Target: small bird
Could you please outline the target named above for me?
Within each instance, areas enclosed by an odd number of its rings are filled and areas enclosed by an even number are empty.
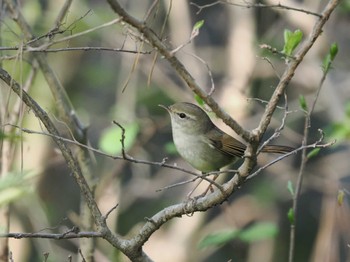
[[[169,106],[159,105],[168,111],[171,117],[172,132],[174,143],[180,155],[192,166],[196,169],[204,173],[213,171],[217,171],[221,168],[234,162],[243,157],[246,149],[246,145],[222,131],[214,124],[204,110],[194,104],[185,102],[179,102]],[[292,147],[279,145],[267,145],[262,148],[261,152],[268,153],[273,153],[284,154],[295,150]]]

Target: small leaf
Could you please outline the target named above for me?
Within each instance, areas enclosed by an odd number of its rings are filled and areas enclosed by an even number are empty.
[[[291,30],[286,29],[284,32],[284,49],[283,47],[282,53],[287,54],[285,55],[291,56],[296,47],[299,45],[302,39],[303,35],[302,31],[298,29],[293,32],[289,31]]]
[[[284,32],[284,42],[287,43],[292,34],[292,33],[289,29],[285,29]]]
[[[317,156],[320,151],[320,148],[314,148],[314,149],[310,151],[307,155],[308,160],[309,159],[313,157]]]
[[[344,199],[345,194],[344,190],[338,190],[337,199],[338,205],[341,206],[342,206]]]
[[[335,123],[331,124],[329,128],[328,129],[329,136],[337,140],[341,141],[346,139],[350,139],[350,123],[349,121],[345,121],[343,122]]]
[[[215,233],[207,236],[203,239],[200,241],[198,246],[200,249],[211,246],[217,246],[225,244],[236,238],[239,232],[239,230],[234,229],[232,230],[227,230],[220,232]]]
[[[299,103],[301,108],[305,111],[309,110],[308,109],[307,103],[304,96],[302,95],[300,95],[299,98]]]
[[[338,47],[337,43],[333,43],[330,48],[328,53],[323,61],[323,63],[322,68],[325,73],[327,73],[331,67],[331,65],[336,56],[338,52]]]
[[[271,223],[264,222],[258,223],[257,223],[239,232],[238,238],[244,241],[249,243],[265,239],[275,237],[278,232],[278,230],[275,224]]]
[[[165,149],[166,153],[171,154],[176,154],[177,152],[177,150],[174,143],[172,142],[167,143],[165,145]]]
[[[8,140],[12,142],[15,142],[20,140],[21,138],[21,136],[17,134],[11,133],[13,134],[5,133],[4,132],[0,130],[0,141],[3,140]]]
[[[329,52],[331,57],[331,61],[333,61],[335,58],[338,52],[338,47],[337,43],[333,43],[330,48],[330,51]]]
[[[201,98],[197,95],[194,96],[194,97],[197,103],[201,106],[203,106],[205,104],[202,98]]]
[[[292,225],[294,225],[295,219],[294,212],[293,208],[290,208],[287,215],[289,220]]]
[[[116,126],[111,126],[105,130],[101,136],[99,143],[100,149],[109,154],[116,155],[121,153],[122,149],[121,141],[120,141],[122,137],[122,129]],[[124,139],[125,150],[127,150],[131,148],[131,147],[134,143],[139,130],[139,125],[136,122],[123,126],[125,129],[125,141]]]
[[[38,173],[31,172],[27,171],[23,171],[22,173],[9,173],[4,176],[0,178],[0,207],[8,204],[32,192],[33,190],[32,182],[34,177],[38,175]]]
[[[193,27],[193,30],[199,30],[204,24],[204,20],[199,20],[201,21],[197,21]]]
[[[291,195],[294,196],[294,190],[292,182],[289,180],[288,180],[287,184],[287,188]]]

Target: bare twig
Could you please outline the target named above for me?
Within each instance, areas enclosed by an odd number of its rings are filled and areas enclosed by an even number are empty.
[[[258,154],[263,148],[263,147],[270,143],[272,140],[278,137],[279,137],[280,133],[283,129],[285,125],[285,123],[287,116],[290,112],[289,110],[288,112],[288,102],[287,95],[285,92],[284,95],[285,105],[283,109],[284,109],[284,114],[282,118],[281,124],[275,131],[272,136],[271,136],[265,141],[264,142],[260,147],[257,152]]]
[[[78,252],[79,253],[81,257],[83,262],[86,262],[86,260],[81,249],[79,247]]]
[[[76,161],[76,160],[71,151],[62,140],[55,138],[60,136],[56,128],[53,124],[45,111],[24,91],[16,81],[12,79],[10,75],[4,70],[0,68],[0,77],[17,95],[21,97],[23,101],[34,113],[41,121],[45,126],[52,136],[53,139],[61,150],[61,151],[76,180],[92,212],[95,217],[98,226],[103,226],[103,223],[101,223],[101,214],[92,195],[79,166]]]
[[[308,160],[309,159],[306,153],[306,147],[302,151],[302,157],[300,166],[297,180],[295,189],[295,193],[293,196],[293,207],[292,205],[294,221],[290,226],[290,236],[289,251],[289,255],[288,262],[294,262],[295,244],[296,224],[298,208],[298,202],[300,195],[301,190],[303,181],[305,167]],[[306,145],[308,140],[309,133],[309,129],[311,125],[311,115],[312,115],[320,93],[327,75],[329,71],[327,70],[323,70],[323,74],[318,87],[314,98],[312,102],[311,107],[308,111],[305,112],[304,131],[302,145]],[[332,62],[329,62],[329,68]]]
[[[124,155],[120,156],[116,156],[108,154],[100,150],[94,148],[85,144],[83,144],[76,140],[67,138],[57,135],[50,134],[45,132],[32,130],[20,127],[15,125],[10,125],[19,129],[24,132],[30,134],[35,134],[47,136],[65,142],[81,147],[100,155],[117,160],[125,160],[129,162],[140,164],[150,165],[172,169],[180,171],[191,175],[196,177],[196,179],[201,178],[214,185],[218,188],[222,187],[221,186],[207,177],[209,175],[229,172],[233,172],[232,170],[226,171],[220,171],[210,172],[206,174],[199,174],[193,171],[177,166],[176,164],[172,165],[166,163],[167,159],[165,157],[161,162],[147,161],[149,160],[136,159],[128,155],[125,151],[125,147],[126,146],[122,145],[122,152],[124,149]],[[124,143],[125,136],[120,139],[121,143]],[[114,120],[113,122],[118,125]],[[6,124],[9,125],[11,124]]]
[[[248,1],[244,1],[244,4],[234,3],[228,0],[220,0],[218,1],[204,5],[199,5],[195,3],[191,2],[191,6],[192,5],[198,8],[197,14],[199,14],[203,9],[219,4],[226,4],[234,6],[242,7],[247,8],[275,8],[282,9],[299,12],[315,16],[319,18],[323,17],[322,16],[321,14],[307,10],[301,8],[297,8],[284,5],[279,3],[277,4],[273,4],[269,5],[260,3],[249,3]]]
[[[0,238],[12,238],[16,239],[31,238],[41,238],[57,240],[66,239],[87,238],[100,238],[104,235],[100,232],[80,232],[76,233],[72,232],[66,232],[64,233],[14,233],[0,234]]]
[[[115,210],[116,210],[116,208],[120,205],[118,204],[115,205],[108,211],[104,217],[105,220],[107,220],[109,215]]]
[[[238,122],[231,118],[231,116],[221,109],[217,102],[210,96],[200,87],[198,85],[192,76],[175,56],[172,51],[169,51],[166,45],[162,41],[154,32],[154,31],[145,25],[145,24],[131,16],[126,12],[116,0],[107,0],[112,8],[120,17],[123,21],[132,26],[136,28],[148,41],[172,66],[182,79],[186,82],[190,89],[208,104],[218,117],[222,119],[224,123],[231,127],[237,134],[247,141],[250,141],[250,133],[239,125]]]
[[[78,51],[104,51],[119,52],[137,54],[149,54],[152,52],[148,51],[145,51],[129,50],[121,48],[100,47],[91,47],[85,46],[83,47],[75,47],[55,48],[38,48],[24,47],[23,52],[37,52],[50,53],[57,52]],[[8,50],[9,51],[17,50],[20,48],[18,47],[0,47],[0,51],[4,51]]]
[[[215,85],[212,72],[207,62],[198,56],[194,54],[189,53],[188,55],[189,55],[195,58],[205,65],[206,66],[210,81],[211,85],[208,95],[210,96],[214,93],[215,89]]]
[[[169,6],[167,10],[167,12],[164,19],[161,30],[159,36],[162,40],[163,36],[166,26],[167,22],[169,18],[172,7],[173,1],[171,0],[169,2]],[[149,75],[148,74],[147,86],[150,86],[152,77],[153,75],[154,70],[159,53],[157,51],[154,55],[152,62],[152,63]]]
[[[247,179],[250,179],[258,175],[261,171],[278,162],[285,158],[295,154],[301,151],[312,148],[312,149],[317,148],[325,148],[333,145],[336,141],[334,140],[330,142],[322,144],[321,142],[323,141],[323,135],[322,130],[319,130],[321,134],[321,138],[312,144],[307,145],[303,145],[299,147],[294,150],[276,158],[270,162],[265,165],[261,167],[253,173],[249,175]]]
[[[27,50],[32,51],[32,52],[35,50],[44,50],[53,45],[58,43],[65,42],[84,35],[88,34],[100,29],[119,23],[121,20],[122,19],[118,18],[98,26],[86,30],[72,35],[68,36],[52,41],[43,44],[39,46],[31,47],[33,46],[27,46]]]
[[[74,0],[66,0],[63,5],[55,21],[53,29],[49,30],[52,31],[54,31],[58,29],[62,23],[62,22],[66,16],[73,1]]]
[[[287,59],[287,58],[291,60],[294,60],[295,58],[294,56],[288,55],[284,53],[281,51],[279,51],[275,48],[270,46],[270,45],[265,44],[261,44],[258,46],[262,49],[265,49],[269,51],[274,54],[277,54]]]
[[[170,50],[170,55],[174,55],[177,52],[183,48],[187,45],[191,43],[195,37],[197,37],[199,33],[199,29],[194,27],[188,40],[184,43],[180,45],[171,51]]]

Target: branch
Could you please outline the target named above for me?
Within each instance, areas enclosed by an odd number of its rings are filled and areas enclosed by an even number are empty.
[[[329,18],[333,10],[335,9],[339,2],[339,0],[330,0],[328,4],[322,12],[322,16],[315,24],[312,32],[307,40],[305,40],[299,51],[295,55],[295,59],[291,60],[287,68],[281,78],[268,104],[259,124],[257,128],[252,131],[253,136],[253,140],[260,141],[268,126],[271,120],[274,111],[280,98],[283,94],[287,86],[294,75],[295,71],[309,50],[314,44],[318,37],[321,35],[323,26]]]
[[[113,121],[114,123],[122,128],[122,136],[121,140],[122,146],[122,156],[117,156],[111,155],[87,145],[83,144],[78,141],[44,132],[32,130],[15,125],[7,124],[29,134],[35,134],[47,136],[55,139],[75,145],[93,152],[100,155],[117,160],[125,160],[132,163],[142,164],[163,167],[179,171],[195,176],[192,180],[194,181],[198,179],[202,179],[214,185],[220,189],[221,185],[211,179],[207,178],[207,176],[212,175],[223,173],[235,173],[237,170],[219,171],[211,172],[204,174],[199,174],[193,171],[180,167],[175,164],[174,165],[166,164],[166,157],[161,162],[157,162],[139,159],[136,159],[126,154],[125,149],[124,143],[125,135],[125,131],[123,127],[117,122]]]
[[[99,47],[87,47],[89,46],[81,47],[75,47],[55,48],[51,48],[47,49],[45,45],[45,48],[41,48],[23,47],[23,52],[39,52],[48,53],[57,52],[78,51],[104,51],[119,52],[137,54],[151,54],[151,52],[147,51],[128,50],[120,48]],[[19,48],[21,47],[0,47],[0,51],[4,51],[8,50],[12,51],[21,49]]]
[[[211,96],[200,87],[198,85],[192,76],[183,65],[172,52],[167,47],[151,28],[150,28],[142,21],[138,20],[127,13],[116,0],[107,0],[111,7],[120,17],[124,22],[132,26],[138,30],[143,36],[152,46],[156,50],[167,60],[178,74],[186,83],[190,89],[202,99],[206,102],[206,103],[213,111],[218,117],[222,119],[224,123],[231,127],[237,134],[241,136],[244,140],[249,141],[250,139],[250,133],[239,125],[238,122],[231,118],[231,116],[226,113]]]
[[[245,1],[245,4],[231,3],[233,2],[223,0],[219,0],[219,1],[204,5],[199,5],[195,3],[191,2],[190,4],[198,8],[199,9],[196,14],[199,14],[203,9],[219,4],[226,4],[234,6],[242,7],[247,8],[273,8],[282,9],[299,12],[315,16],[321,18],[322,15],[318,13],[307,10],[301,8],[297,8],[284,5],[280,4],[281,3],[268,5],[260,3],[255,4],[251,3]]]
[[[47,114],[21,87],[6,71],[0,68],[0,78],[11,88],[34,113],[37,118],[41,121],[49,132],[54,135],[52,137],[54,141],[60,149],[78,184],[96,220],[97,226],[103,226],[100,210],[98,208],[90,190],[87,184],[79,166],[76,159],[67,145],[62,141],[62,140],[55,138],[59,136],[59,133]]]
[[[68,232],[66,233],[55,234],[53,233],[12,233],[0,234],[0,238],[12,238],[16,239],[31,238],[40,238],[57,240],[66,239],[88,238],[100,238],[104,235],[100,232],[82,232],[76,233],[72,232]]]
[[[298,208],[298,202],[300,195],[304,174],[306,164],[309,159],[308,155],[306,153],[306,147],[302,151],[302,155],[301,164],[299,170],[296,186],[294,195],[293,196],[293,207],[292,205],[294,221],[295,222],[291,223],[290,230],[289,257],[289,262],[293,262],[294,260],[295,244],[296,224]],[[309,133],[309,129],[311,125],[311,115],[313,114],[315,106],[327,75],[332,64],[332,59],[327,66],[329,69],[323,68],[323,74],[321,79],[311,106],[310,110],[306,111],[304,125],[304,132],[302,144],[303,145],[307,144]]]
[[[330,142],[322,144],[323,138],[324,138],[322,130],[318,129],[321,134],[321,138],[312,144],[306,145],[302,145],[294,150],[290,152],[276,158],[272,161],[261,167],[253,173],[246,178],[249,179],[250,179],[258,175],[261,171],[278,162],[285,158],[295,154],[301,151],[303,152],[304,151],[307,149],[313,148],[325,148],[331,146],[337,142],[334,140]]]
[[[193,203],[189,204],[183,203],[166,208],[150,218],[137,235],[129,241],[141,246],[139,241],[144,242],[160,227],[169,220],[174,217],[180,216],[198,211],[204,211],[215,205],[222,203],[229,196],[240,186],[244,183],[245,179],[256,164],[255,155],[258,145],[270,122],[274,111],[279,100],[293,76],[298,66],[301,62],[306,54],[313,45],[322,32],[322,28],[337,5],[339,0],[330,0],[328,4],[320,15],[313,28],[312,32],[296,54],[295,57],[289,64],[281,78],[267,106],[263,116],[257,128],[250,133],[241,127],[238,123],[222,110],[210,95],[209,95],[197,84],[192,76],[175,56],[147,24],[143,21],[138,20],[127,13],[116,0],[107,0],[111,7],[120,17],[124,22],[136,28],[154,49],[158,51],[166,59],[181,78],[185,81],[189,88],[205,102],[215,113],[220,118],[238,134],[249,143],[245,155],[245,160],[239,169],[239,175],[234,176],[233,178],[222,186],[224,194],[218,190],[204,198],[200,198]]]

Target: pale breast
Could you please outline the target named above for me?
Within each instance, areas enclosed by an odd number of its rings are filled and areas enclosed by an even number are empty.
[[[180,155],[190,164],[195,168],[203,172],[208,172],[218,170],[222,167],[227,165],[235,159],[231,156],[226,155],[214,148],[206,141],[199,136],[181,134],[179,135],[175,133],[173,138],[176,147]]]

